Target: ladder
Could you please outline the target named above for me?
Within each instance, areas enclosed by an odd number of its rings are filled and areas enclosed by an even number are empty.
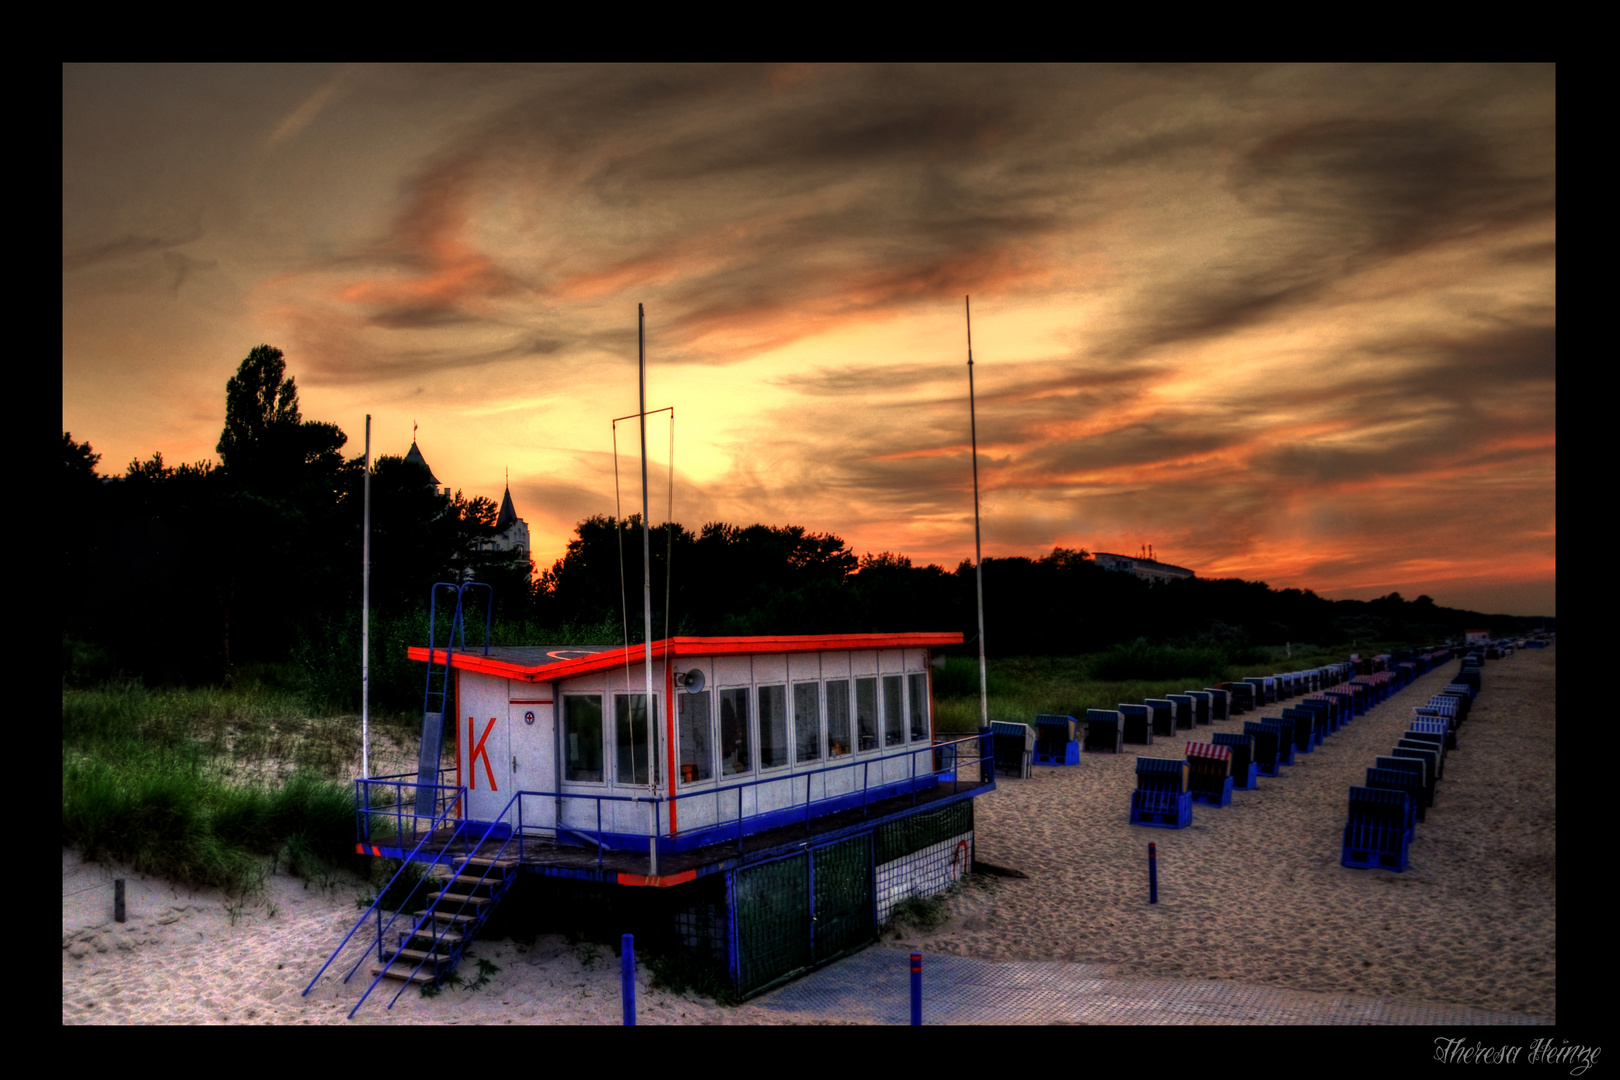
[[[430,595],[428,661],[423,709],[423,724],[419,756],[415,812],[418,818],[434,818],[436,792],[440,781],[441,742],[452,703],[452,658],[458,647],[465,651],[465,600],[468,589],[479,588],[486,590],[486,626],[482,653],[488,656],[494,592],[488,584],[477,582],[451,583],[439,582],[434,585]],[[445,642],[441,648],[436,638],[436,608],[441,589],[454,592],[455,602]]]

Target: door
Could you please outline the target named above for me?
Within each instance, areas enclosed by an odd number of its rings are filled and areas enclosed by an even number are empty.
[[[509,734],[511,792],[523,792],[520,807],[515,807],[511,823],[527,832],[536,830],[553,831],[556,824],[556,797],[557,787],[555,717],[553,702],[548,698],[513,699],[509,705]]]

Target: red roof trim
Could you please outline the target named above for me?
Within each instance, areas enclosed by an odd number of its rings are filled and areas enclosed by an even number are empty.
[[[930,648],[963,643],[964,635],[959,632],[907,633],[729,637],[678,637],[652,642],[653,661],[682,657],[865,649]],[[507,678],[535,682],[566,678],[644,661],[646,649],[640,645],[610,649],[572,660],[532,666],[481,654],[477,651],[457,652],[452,658],[452,667]],[[427,646],[409,646],[408,658],[425,662],[429,659]],[[435,649],[436,663],[444,651]]]

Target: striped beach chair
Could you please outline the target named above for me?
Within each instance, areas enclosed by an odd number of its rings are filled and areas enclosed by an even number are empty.
[[[1188,786],[1193,800],[1215,807],[1230,806],[1234,784],[1231,749],[1226,746],[1202,742],[1188,742],[1184,751],[1189,768]]]

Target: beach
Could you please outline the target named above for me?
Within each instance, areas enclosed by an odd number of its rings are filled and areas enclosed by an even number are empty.
[[[1186,740],[1208,741],[1210,731],[1235,731],[1256,712],[1112,755],[1087,753],[1074,768],[1036,767],[1030,779],[1002,779],[996,791],[976,800],[976,859],[1026,876],[975,875],[947,896],[945,922],[926,934],[903,926],[872,947],[1005,961],[1066,961],[1102,965],[1111,978],[1187,978],[1458,1005],[1556,1020],[1556,648],[1486,662],[1482,686],[1402,873],[1341,867],[1339,848],[1349,789],[1406,729],[1414,707],[1448,683],[1458,664],[1450,661],[1339,731],[1254,791],[1237,791],[1226,808],[1195,805],[1192,826],[1179,830],[1131,826],[1127,814],[1136,756],[1181,757]],[[342,1023],[369,979],[367,962],[347,985],[329,973],[306,998],[302,990],[353,925],[370,886],[347,878],[312,884],[278,872],[261,895],[238,903],[210,889],[194,892],[63,851],[63,1022],[75,1024]],[[448,988],[431,998],[410,987],[388,1008],[397,985],[383,983],[354,1019],[356,1023],[617,1024],[621,1018],[619,963],[610,950],[543,934],[531,942],[478,941],[459,971],[471,983],[482,960],[497,969],[476,989]],[[750,1002],[728,1008],[701,997],[653,990],[644,964],[638,972],[638,1020],[644,1024],[871,1023],[860,1009],[796,1014]],[[127,922],[113,922],[111,880],[127,878]],[[1147,844],[1158,846],[1159,903],[1148,904]]]

